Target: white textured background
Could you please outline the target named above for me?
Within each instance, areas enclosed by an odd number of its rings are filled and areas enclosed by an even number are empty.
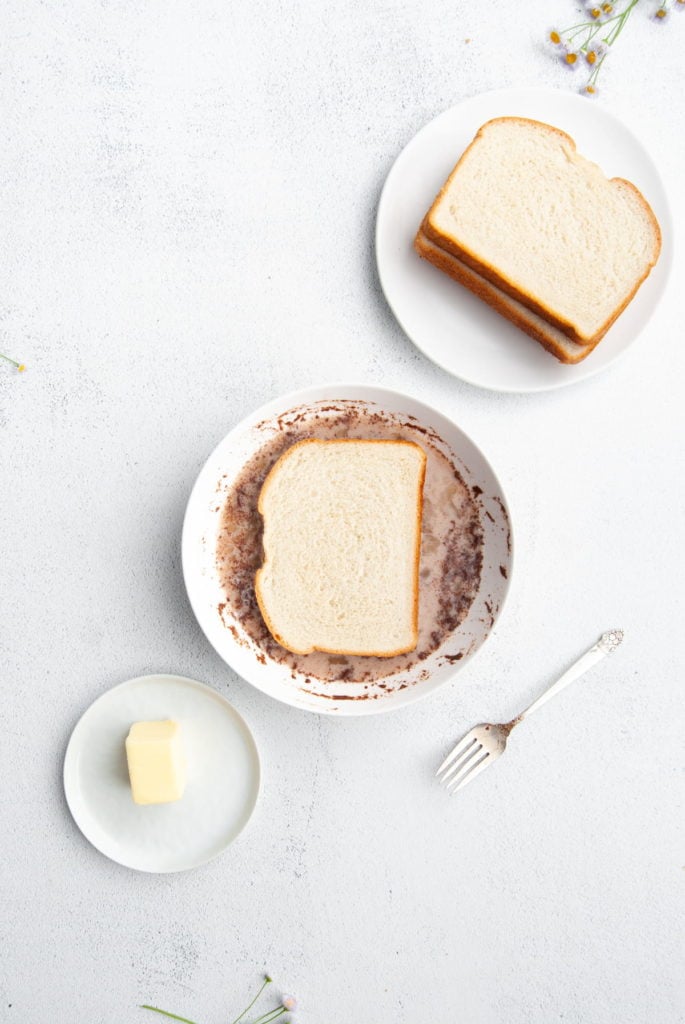
[[[225,1024],[241,1008],[263,968],[300,999],[300,1024],[673,1024],[684,1019],[682,919],[683,852],[677,826],[683,668],[683,259],[680,249],[668,294],[643,338],[615,368],[577,387],[543,396],[498,396],[462,385],[428,363],[400,332],[378,289],[372,244],[375,209],[383,180],[398,152],[427,120],[465,96],[510,84],[575,85],[541,47],[545,27],[576,21],[577,5],[563,0],[524,3],[397,0],[355,2],[6,0],[2,7],[1,347],[29,364],[23,377],[0,365],[2,489],[2,630],[0,1020],[18,1024],[134,1024],[153,1019],[136,1005],[152,1001],[205,1024]],[[511,498],[518,546],[517,576],[508,610],[480,657],[436,696],[388,716],[342,722],[298,713],[255,692],[216,658],[193,621],[181,583],[179,541],[183,509],[194,477],[215,442],[257,404],[297,386],[352,377],[412,391],[454,417],[487,451]],[[80,713],[110,684],[150,671],[173,671],[213,683],[247,716],[264,757],[264,791],[249,829],[224,856],[194,873],[162,877],[136,875],[104,859],[80,836],[65,807],[60,778],[65,743]],[[643,0],[603,75],[602,102],[642,135],[661,170],[683,224],[685,12],[660,26],[649,21],[650,0]],[[430,773],[451,742],[478,720],[511,716],[607,626],[628,631],[623,650],[515,733],[505,760],[449,802]]]

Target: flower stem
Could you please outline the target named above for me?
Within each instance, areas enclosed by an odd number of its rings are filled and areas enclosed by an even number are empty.
[[[143,1008],[157,1013],[180,1022],[183,1024],[194,1024],[196,1023],[188,1019],[174,1014],[168,1011],[155,1007],[143,1003],[140,1008]]]
[[[237,1018],[231,1024],[237,1024],[247,1013],[257,1001],[267,985],[271,983],[271,979],[267,976],[266,976],[259,990],[253,999]]]
[[[587,87],[594,86],[603,62],[606,58],[607,54],[604,54],[596,64],[592,71],[587,83]]]
[[[253,1024],[270,1024],[283,1014],[287,1012],[285,1007],[280,1006],[257,1019]]]
[[[563,35],[570,34],[570,33],[577,34],[582,30],[587,28],[589,24],[594,24],[591,22],[586,21],[576,25],[570,26],[563,30]],[[570,38],[574,37],[571,34]]]
[[[13,359],[2,353],[0,353],[0,357],[14,366],[18,371],[22,372],[25,369],[24,364],[17,361]]]
[[[610,45],[614,42],[620,33],[628,19],[633,9],[637,4],[639,0],[630,0],[630,2],[623,12],[617,16],[616,24],[605,41]]]

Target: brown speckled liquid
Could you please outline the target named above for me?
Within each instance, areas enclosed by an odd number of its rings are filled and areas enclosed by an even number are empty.
[[[225,622],[231,618],[237,621],[264,653],[265,657],[289,666],[293,672],[325,681],[354,682],[377,680],[411,667],[439,648],[464,619],[478,590],[482,564],[483,537],[476,500],[456,469],[432,441],[430,432],[402,417],[371,411],[357,404],[341,402],[315,407],[279,419],[277,430],[248,461],[226,496],[217,544],[217,564],[226,599],[219,610]],[[272,638],[262,618],[254,595],[254,576],[262,561],[262,521],[256,507],[263,480],[280,455],[296,442],[309,438],[403,439],[419,444],[427,454],[422,527],[419,602],[419,640],[415,651],[390,658],[332,655],[319,652],[297,656],[283,648]]]

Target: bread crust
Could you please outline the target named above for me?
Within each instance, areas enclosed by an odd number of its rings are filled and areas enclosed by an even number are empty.
[[[534,322],[526,316],[527,307],[517,308],[509,295],[505,293],[451,254],[445,252],[437,247],[419,231],[414,242],[415,249],[420,256],[461,284],[496,311],[538,342],[561,362],[565,364],[577,364],[589,355],[603,335],[599,336],[591,345],[581,345],[567,338],[567,344],[577,349],[577,353],[569,354],[550,333],[546,333],[541,325]],[[550,330],[555,329],[550,324]]]
[[[534,296],[520,289],[510,280],[493,266],[482,260],[449,236],[444,234],[431,219],[444,197],[465,158],[490,125],[505,122],[511,122],[539,127],[558,136],[575,154],[577,150],[575,140],[565,132],[544,122],[526,118],[511,116],[491,119],[481,126],[451,172],[421,224],[419,231],[425,234],[426,238],[461,261],[483,278],[546,320],[580,346],[595,346],[627,306],[656,263],[660,254],[662,237],[659,224],[651,208],[644,197],[634,184],[622,178],[605,179],[622,189],[626,187],[633,192],[650,222],[654,235],[654,248],[653,255],[644,272],[625,299],[593,336],[586,336],[579,332],[575,325],[561,317]]]
[[[309,438],[295,443],[283,453],[271,468],[262,485],[257,506],[259,513],[264,517],[264,497],[273,481],[276,472],[285,460],[289,459],[297,449],[307,445],[318,444],[322,445],[368,443],[406,446],[416,449],[421,455],[421,460],[416,503],[413,586],[412,631],[413,638],[411,643],[389,652],[365,651],[357,651],[313,646],[306,649],[299,649],[290,644],[279,634],[267,612],[261,588],[261,578],[267,563],[264,559],[255,576],[255,594],[258,605],[266,626],[277,643],[293,653],[304,655],[317,651],[338,655],[389,658],[410,652],[416,648],[419,634],[418,625],[419,603],[419,576],[423,506],[423,490],[427,461],[426,452],[417,444],[410,441],[391,439],[378,439],[346,438],[325,440],[316,438]]]

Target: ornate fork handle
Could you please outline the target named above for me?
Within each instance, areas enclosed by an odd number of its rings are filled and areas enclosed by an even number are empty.
[[[622,642],[624,634],[622,630],[614,629],[603,634],[597,643],[586,652],[553,684],[544,692],[525,710],[510,723],[511,727],[520,722],[592,667],[608,654],[612,653]]]

